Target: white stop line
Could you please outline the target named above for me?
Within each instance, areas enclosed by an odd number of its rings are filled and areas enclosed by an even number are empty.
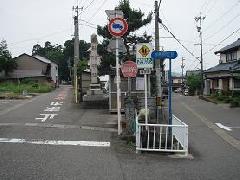
[[[0,143],[24,143],[29,144],[46,145],[60,145],[77,146],[84,146],[101,147],[110,147],[110,142],[106,142],[92,141],[72,141],[54,140],[28,140],[24,139],[8,138],[0,138]]]

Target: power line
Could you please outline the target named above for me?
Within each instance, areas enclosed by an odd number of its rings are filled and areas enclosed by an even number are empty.
[[[211,35],[204,39],[204,41],[205,41],[212,38],[213,37],[224,29],[229,25],[237,18],[240,16],[240,13],[238,14],[233,18],[226,24],[223,26],[217,31]]]
[[[94,29],[97,29],[97,27],[92,26],[88,24],[78,24],[81,25],[90,27]]]
[[[97,26],[97,24],[94,24],[87,21],[83,19],[78,19],[81,21],[86,23],[90,25]]]
[[[232,12],[233,8],[238,7],[239,3],[240,3],[240,1],[238,0],[237,3],[236,3],[232,6],[220,16],[216,19],[209,25],[205,28],[205,31],[211,27],[213,26],[211,25],[213,25],[220,20],[230,12]]]
[[[12,43],[9,43],[9,45],[11,45],[15,46],[15,45],[30,41],[33,41],[43,39],[47,37],[56,36],[54,35],[69,31],[70,30],[72,29],[69,28],[62,31],[56,32],[55,32],[42,36],[41,36],[37,38],[26,39],[24,40]]]
[[[217,3],[216,4],[217,0],[214,1],[211,2],[213,2],[211,7],[208,9],[206,7],[206,11],[205,14],[209,13]]]
[[[103,2],[95,12],[88,20],[89,21],[90,20],[97,15],[97,14],[101,9],[107,1],[108,0],[104,0]]]
[[[207,0],[202,4],[201,9],[201,10],[206,6],[207,7],[211,0]]]
[[[218,44],[206,51],[203,55],[205,55],[212,51],[214,49],[218,46],[223,42],[239,31],[240,31],[240,28],[239,28],[233,32],[225,38],[218,43]]]
[[[197,59],[195,55],[192,53],[194,52],[192,52],[184,45],[178,40],[180,39],[177,39],[175,35],[168,29],[168,27],[161,22],[160,22],[166,31],[168,31],[172,36],[185,50],[192,56]]]
[[[84,11],[90,7],[95,0],[93,0],[87,5],[89,6],[87,6],[82,10]]]

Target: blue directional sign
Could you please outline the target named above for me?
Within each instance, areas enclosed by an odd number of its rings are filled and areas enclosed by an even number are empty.
[[[176,51],[156,51],[156,50],[151,53],[151,58],[154,59],[175,59],[178,55]]]

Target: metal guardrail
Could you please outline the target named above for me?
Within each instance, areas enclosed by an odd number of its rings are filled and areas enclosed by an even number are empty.
[[[173,114],[173,125],[163,124],[148,124],[140,123],[138,122],[138,118],[136,115],[136,151],[153,151],[170,152],[174,152],[183,153],[188,156],[188,125],[183,122],[175,116]]]

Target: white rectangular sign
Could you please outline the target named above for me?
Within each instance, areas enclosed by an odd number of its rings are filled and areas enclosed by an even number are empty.
[[[144,78],[142,77],[136,77],[136,90],[142,90],[143,92],[144,88]]]
[[[140,72],[140,74],[143,74],[141,75],[146,74],[151,74],[151,69],[141,69]]]
[[[138,69],[151,68],[153,68],[153,61],[151,57],[151,54],[153,50],[152,45],[149,43],[139,43],[141,44],[137,44],[136,49],[136,61]]]

